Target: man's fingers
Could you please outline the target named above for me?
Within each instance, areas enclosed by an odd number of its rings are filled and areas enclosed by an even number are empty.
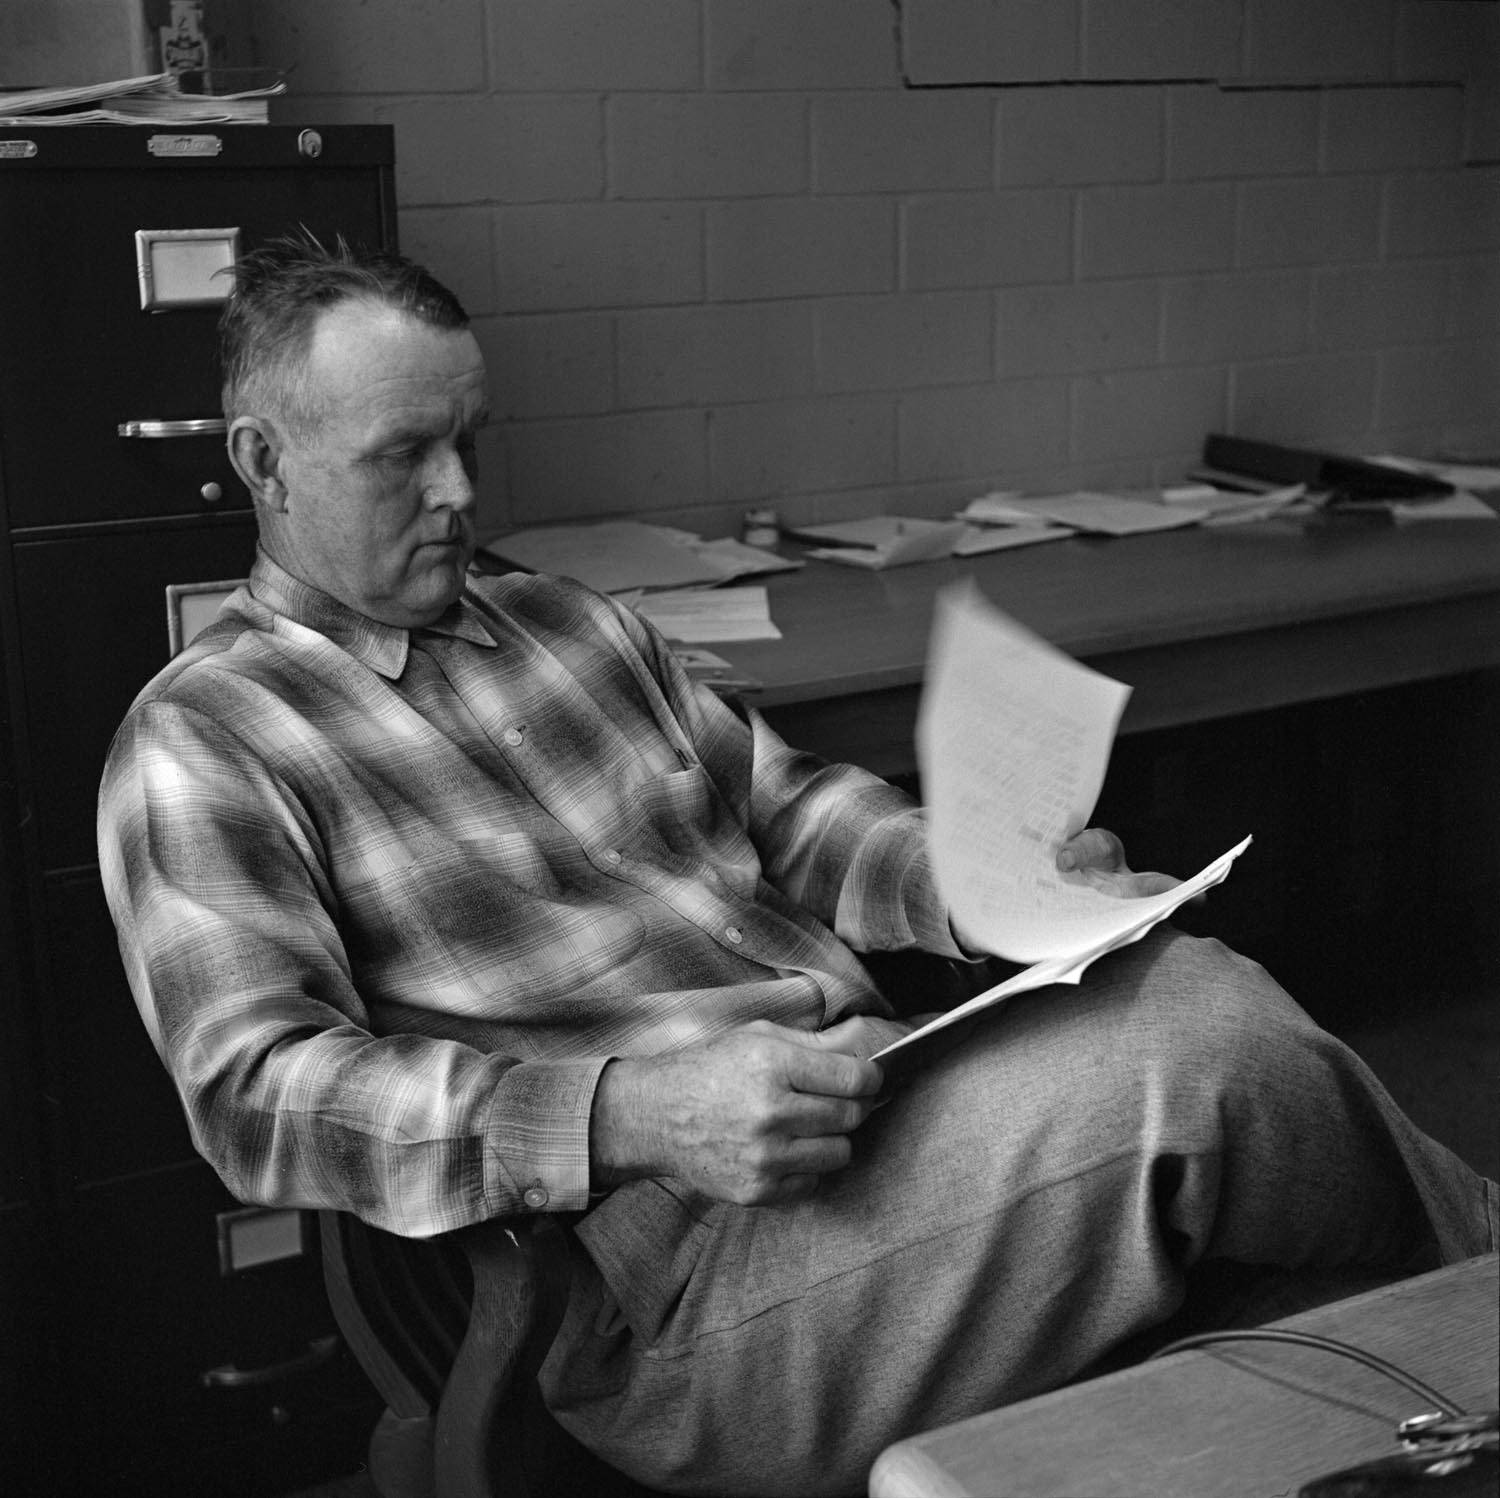
[[[787,1084],[797,1092],[827,1098],[857,1098],[872,1095],[879,1090],[883,1079],[880,1069],[876,1064],[835,1049],[825,1049],[831,1043],[817,1032],[799,1035],[799,1044],[787,1048],[784,1073]]]
[[[807,1139],[844,1136],[858,1128],[873,1110],[875,1095],[851,1099],[833,1098],[808,1094],[797,1094],[788,1099],[778,1121],[779,1130],[790,1137]]]
[[[1117,835],[1101,828],[1087,828],[1066,841],[1059,850],[1057,861],[1059,868],[1065,871],[1092,868],[1110,870],[1121,869],[1124,865],[1124,847]]]

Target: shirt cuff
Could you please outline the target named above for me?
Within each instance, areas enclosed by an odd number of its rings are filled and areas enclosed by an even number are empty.
[[[600,1077],[611,1056],[572,1060],[521,1061],[507,1069],[496,1087],[485,1135],[485,1190],[490,1214],[585,1211],[590,1201],[589,1129],[594,1095]]]

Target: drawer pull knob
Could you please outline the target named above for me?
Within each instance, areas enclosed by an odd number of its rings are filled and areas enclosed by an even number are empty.
[[[222,434],[227,433],[227,421],[223,418],[209,418],[173,420],[132,420],[118,424],[117,433],[120,437],[133,438],[170,438]]]
[[[210,503],[218,502],[223,496],[222,486],[213,480],[202,484],[200,491],[201,496],[204,501]]]
[[[312,1371],[331,1360],[340,1346],[338,1335],[328,1335],[310,1342],[305,1351],[282,1362],[253,1369],[241,1369],[232,1364],[218,1366],[204,1371],[198,1376],[205,1387],[240,1388],[264,1386],[289,1377]]]

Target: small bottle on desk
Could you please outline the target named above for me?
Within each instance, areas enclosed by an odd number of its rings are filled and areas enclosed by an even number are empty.
[[[745,511],[742,520],[741,539],[745,544],[762,548],[773,548],[779,540],[779,518],[775,509],[767,507],[757,507]]]

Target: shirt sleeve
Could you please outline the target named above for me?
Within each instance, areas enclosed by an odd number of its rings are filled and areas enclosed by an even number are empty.
[[[168,701],[139,704],[116,736],[101,786],[98,821],[101,872],[130,985],[153,1042],[174,1079],[197,1147],[237,1197],[251,1203],[346,1210],[404,1236],[426,1236],[509,1211],[582,1209],[588,1201],[588,1117],[603,1059],[519,1062],[454,1040],[410,1034],[376,1036],[350,972],[316,821],[263,764],[203,713]]]
[[[969,959],[956,940],[933,873],[923,812],[905,792],[858,766],[831,763],[788,745],[753,708],[741,717],[706,686],[692,681],[649,622],[630,614],[638,642],[700,758],[745,825],[761,858],[765,876],[781,893],[820,919],[855,951],[886,951],[916,948],[947,957]]]

